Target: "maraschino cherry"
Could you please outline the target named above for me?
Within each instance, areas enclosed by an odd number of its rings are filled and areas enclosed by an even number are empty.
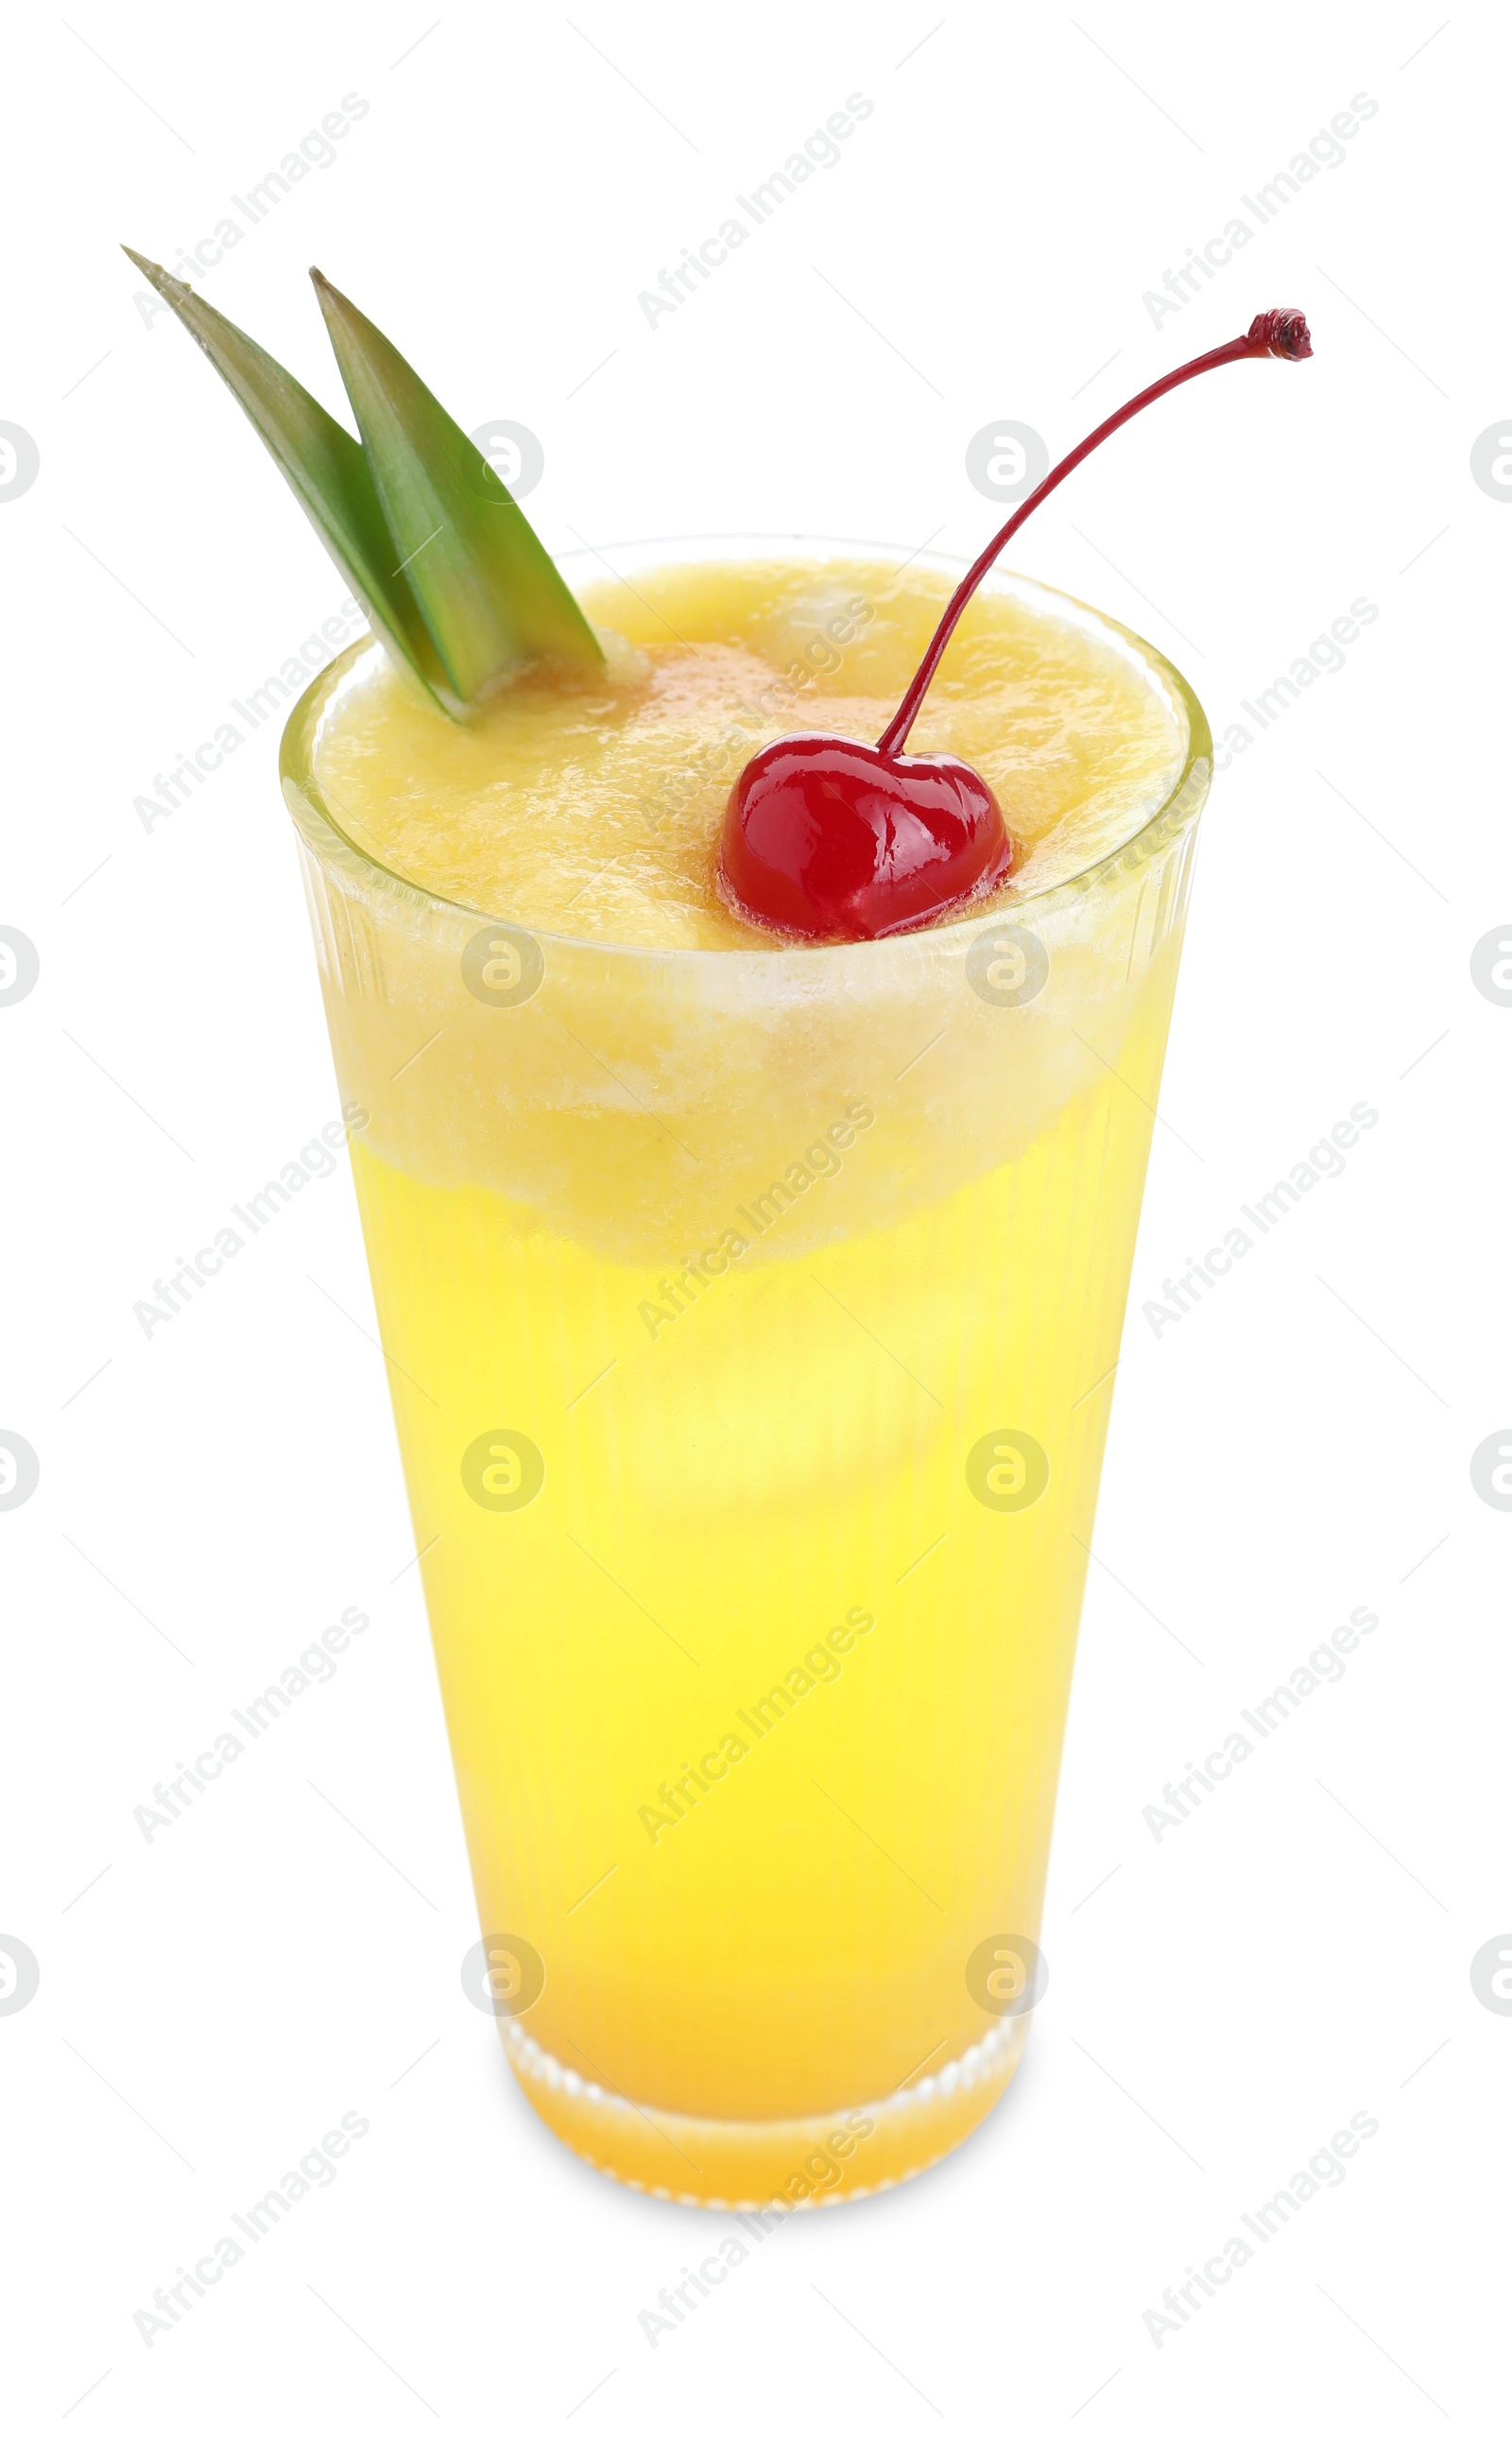
[[[815,732],[780,737],[752,757],[731,790],[723,829],[719,867],[720,892],[738,914],[787,937],[811,942],[858,941],[908,931],[991,890],[1013,869],[1014,848],[992,788],[976,771],[951,754],[907,755],[902,750],[950,638],[982,577],[1030,514],[1089,453],[1131,417],[1174,387],[1219,365],[1266,356],[1299,362],[1313,352],[1305,315],[1292,308],[1258,314],[1246,334],[1196,358],[1150,385],[1105,420],[1054,468],[991,541],[957,588],[898,710],[874,746]]]

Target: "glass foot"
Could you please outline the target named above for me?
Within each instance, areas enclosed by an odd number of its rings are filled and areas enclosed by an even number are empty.
[[[864,2198],[916,2175],[956,2147],[992,2110],[1011,2080],[1023,2050],[1029,2018],[1005,2019],[962,2056],[905,2090],[820,2115],[753,2121],[713,2119],[642,2107],[564,2066],[512,2021],[500,2023],[506,2055],[527,2098],[551,2129],[586,2162],[634,2189],[666,2200],[727,2210],[792,2209]]]

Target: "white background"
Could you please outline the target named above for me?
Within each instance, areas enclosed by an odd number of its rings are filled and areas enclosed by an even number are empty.
[[[0,1929],[39,1957],[39,1994],[1,2021],[8,2419],[16,2429],[653,2430],[956,2427],[1082,2432],[1502,2427],[1509,2020],[1475,1999],[1470,1958],[1511,1925],[1505,1587],[1512,1522],[1471,1489],[1471,1451],[1512,1420],[1502,1227],[1509,1010],[1472,986],[1470,949],[1510,913],[1504,597],[1512,514],[1470,479],[1471,444],[1511,406],[1502,191],[1508,22],[1490,8],[577,8],[128,7],[18,17],[8,39],[5,418],[36,439],[39,478],[0,506],[9,831],[0,916],[37,944],[41,981],[1,1016],[8,1156],[4,1425],[38,1450],[41,1487],[1,1520],[5,1707]],[[1015,545],[1014,562],[1141,627],[1194,678],[1220,732],[1360,595],[1380,617],[1222,776],[1208,814],[1110,1440],[1044,1936],[1052,1976],[1023,2072],[994,2117],[951,2162],[883,2200],[799,2217],[655,2350],[637,2316],[724,2229],[597,2179],[537,2126],[457,1975],[476,1926],[349,1181],[314,1185],[186,1312],[145,1339],[132,1305],[337,1111],[271,720],[175,815],[147,830],[132,803],[334,610],[343,590],[228,398],[167,315],[145,325],[118,238],[170,263],[350,92],[370,111],[202,286],[337,407],[307,264],[318,260],[403,346],[466,426],[507,415],[541,435],[547,470],[529,510],[554,549],[682,532],[805,529],[971,554],[1002,515],[966,481],[966,444],[992,418],[1028,421],[1058,453],[1139,384],[1279,302],[1309,309],[1317,361],[1231,371],[1164,404],[1082,470]],[[340,1670],[148,1846],[132,1810],[351,1603],[373,1621]],[[132,2316],[349,2110],[371,2123],[340,2172],[149,2348]],[[1361,1604],[1380,1619],[1348,1668],[1158,1845],[1141,1811]],[[1204,1303],[1157,1337],[1140,1307],[1362,1099],[1380,1123]],[[653,330],[636,299],[855,91],[875,113],[737,256]],[[1359,2110],[1380,2132],[1189,2323],[1156,2345],[1143,2318]],[[1156,327],[1144,297],[1362,93],[1379,111],[1200,296]]]

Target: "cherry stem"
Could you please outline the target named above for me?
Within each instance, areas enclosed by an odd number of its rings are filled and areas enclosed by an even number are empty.
[[[1156,380],[1113,414],[1055,466],[983,551],[952,595],[919,668],[890,722],[878,740],[878,751],[893,755],[902,750],[956,626],[981,581],[1006,545],[1043,501],[1098,447],[1132,417],[1169,391],[1202,374],[1227,363],[1274,355],[1295,361],[1312,353],[1305,317],[1293,309],[1279,309],[1258,315],[1246,334],[1199,356]]]

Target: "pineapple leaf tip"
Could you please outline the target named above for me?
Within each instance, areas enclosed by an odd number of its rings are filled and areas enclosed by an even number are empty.
[[[313,264],[308,270],[361,436],[356,442],[275,362],[162,266],[124,245],[122,250],[174,311],[232,387],[340,566],[352,578],[383,639],[452,717],[481,703],[519,669],[537,660],[583,673],[603,667],[602,647],[556,568],[490,465],[384,337]]]

